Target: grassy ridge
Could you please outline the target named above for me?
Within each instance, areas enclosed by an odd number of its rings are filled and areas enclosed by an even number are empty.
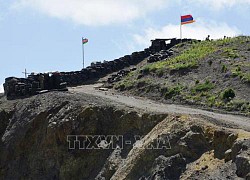
[[[215,52],[220,50],[224,53],[221,55],[227,58],[231,58],[235,59],[241,56],[237,53],[237,51],[232,48],[227,47],[228,44],[239,43],[244,43],[249,39],[243,39],[240,37],[236,37],[238,38],[232,38],[220,40],[212,41],[203,41],[196,43],[193,44],[190,49],[185,50],[179,55],[175,57],[161,61],[146,65],[143,69],[146,72],[156,72],[161,73],[165,70],[167,69],[172,70],[178,70],[190,68],[198,67],[199,61],[203,59],[209,55]]]
[[[198,66],[198,61],[217,50],[216,49],[215,47],[214,47],[212,42],[208,41],[202,41],[204,42],[197,43],[193,45],[190,49],[186,50],[180,54],[180,55],[170,59],[163,61],[162,61],[147,65],[144,69],[146,71],[154,71],[152,72],[161,71],[167,68],[173,70],[180,70],[180,69],[196,67]]]
[[[250,82],[250,37],[238,37],[234,38],[231,38],[213,41],[206,41],[180,44],[175,46],[173,49],[175,53],[172,57],[161,61],[147,64],[130,73],[119,82],[114,85],[115,88],[121,90],[127,90],[134,94],[141,96],[158,97],[164,99],[170,103],[193,104],[208,107],[215,107],[221,109],[239,111],[250,114],[250,100],[249,96],[250,92],[248,87]],[[180,71],[180,70],[188,69],[188,71]],[[242,87],[245,91],[240,91]]]

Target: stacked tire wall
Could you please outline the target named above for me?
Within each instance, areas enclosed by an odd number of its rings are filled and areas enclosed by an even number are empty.
[[[43,90],[65,89],[67,85],[69,87],[75,86],[82,85],[90,81],[92,81],[102,77],[108,74],[112,73],[139,63],[149,56],[158,52],[162,50],[167,50],[171,48],[177,44],[181,42],[192,41],[191,39],[184,39],[182,40],[173,38],[175,39],[160,39],[152,40],[152,45],[148,48],[144,49],[143,51],[135,52],[130,55],[126,55],[118,59],[111,61],[105,61],[101,63],[92,64],[92,65],[79,71],[52,73],[51,75],[47,73],[42,73],[35,75],[31,75],[27,78],[23,78],[9,77],[5,79],[4,87],[5,93],[8,99],[12,99],[34,95]],[[166,40],[170,40],[170,44],[166,44]]]

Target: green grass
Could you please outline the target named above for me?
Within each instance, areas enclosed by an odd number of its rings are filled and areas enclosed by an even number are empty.
[[[195,85],[195,86],[190,90],[194,93],[205,91],[208,91],[214,88],[216,86],[214,84],[209,81],[204,82],[206,83],[201,83],[200,85],[200,83]]]
[[[123,80],[115,84],[114,88],[116,89],[120,89],[121,91],[128,90],[133,88],[136,82],[135,80],[132,80],[133,75],[134,77],[135,72],[130,72]]]
[[[236,48],[228,47],[228,45],[232,46],[236,44],[246,43],[249,40],[245,37],[240,37],[242,36],[238,37],[225,39],[222,39],[214,41],[204,41],[192,44],[191,47],[186,50],[185,50],[179,55],[175,57],[166,60],[153,63],[144,66],[143,71],[150,73],[150,72],[154,72],[160,75],[161,76],[167,69],[172,70],[178,70],[197,67],[199,65],[199,61],[203,59],[209,55],[221,49],[222,50],[222,54],[223,56],[228,58],[233,59],[240,57],[239,53],[234,49]],[[177,48],[181,45],[177,45],[176,48]],[[213,64],[212,60],[210,63]]]
[[[114,86],[115,89],[120,89],[122,91],[132,89],[134,85],[134,82],[132,81],[125,80],[121,81]]]
[[[229,58],[235,59],[240,57],[240,56],[237,51],[232,49],[233,48],[225,48],[223,54],[224,57]]]
[[[207,102],[210,107],[214,106],[216,102],[216,98],[217,100],[216,96],[212,95],[214,96],[211,96],[207,98]]]
[[[244,73],[242,79],[244,81],[248,83],[250,83],[250,73],[248,72],[249,73]]]
[[[246,67],[250,67],[250,63],[248,62],[242,64]]]
[[[237,67],[231,70],[232,74],[234,77],[239,76],[241,79],[243,76],[243,72],[242,72],[240,67]]]
[[[229,102],[226,105],[225,103],[225,108],[229,111],[239,111],[243,112],[248,113],[250,112],[250,106],[249,102],[248,102],[244,100],[236,99],[234,100],[233,100]]]
[[[167,60],[154,63],[146,65],[144,68],[144,71],[155,72],[159,71],[163,71],[163,69],[177,70],[189,68],[197,67],[200,60],[207,56],[215,51],[216,51],[216,47],[213,46],[213,42],[207,41],[203,41],[198,43],[192,45],[192,46],[190,49],[186,50],[180,54],[180,55],[173,58]]]
[[[250,83],[250,72],[243,72],[240,67],[237,67],[231,70],[232,74],[232,76],[237,77],[237,76],[241,78],[241,80],[247,83]]]
[[[227,72],[228,69],[226,65],[224,64],[223,63],[221,71],[224,73]]]
[[[184,88],[184,87],[180,85],[177,85],[166,89],[165,98],[165,99],[169,99],[177,95],[179,95]]]

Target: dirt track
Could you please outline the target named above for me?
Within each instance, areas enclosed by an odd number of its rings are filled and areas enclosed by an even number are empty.
[[[183,105],[165,104],[159,103],[154,101],[138,97],[132,97],[119,94],[116,93],[112,91],[103,91],[98,89],[102,85],[100,84],[91,84],[93,85],[89,85],[79,86],[74,88],[70,88],[69,91],[71,92],[80,93],[84,93],[92,95],[97,96],[111,100],[115,102],[125,104],[126,106],[138,108],[143,110],[148,111],[163,113],[172,113],[185,114],[200,115],[206,117],[211,122],[227,127],[238,128],[250,131],[250,118],[245,117],[236,115],[226,114],[222,114],[208,111],[189,107],[181,106]]]

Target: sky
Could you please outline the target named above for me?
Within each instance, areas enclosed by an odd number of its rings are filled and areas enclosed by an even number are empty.
[[[210,1],[199,0],[108,0],[0,0],[0,92],[4,91],[2,85],[6,77],[14,76],[19,77],[24,77],[23,73],[25,68],[30,72],[73,71],[82,70],[82,50],[81,37],[88,38],[89,42],[84,45],[85,65],[89,65],[93,61],[113,60],[136,51],[142,50],[150,45],[150,40],[157,38],[180,38],[180,16],[190,14],[195,18],[195,23],[182,26],[183,36],[185,38],[205,39],[208,34],[214,39],[222,38],[225,36],[250,35],[250,0],[208,0]]]

